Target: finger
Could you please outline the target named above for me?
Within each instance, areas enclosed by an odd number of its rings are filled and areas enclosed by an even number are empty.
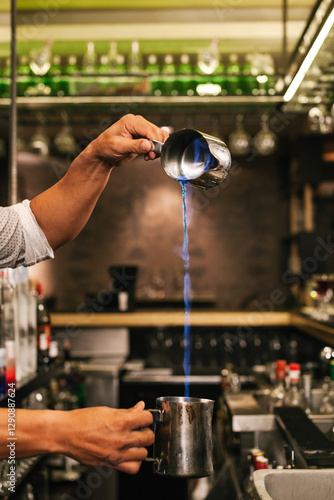
[[[168,133],[164,130],[151,123],[141,116],[137,115],[138,116],[133,116],[127,121],[126,126],[127,129],[132,136],[146,137],[150,139],[155,139],[161,142],[165,142],[168,137]]]
[[[148,411],[144,410],[138,411],[140,410],[131,409],[127,411],[127,418],[125,421],[126,426],[130,431],[140,428],[145,427],[149,427],[153,422],[153,415]]]
[[[113,467],[116,470],[130,474],[136,474],[139,472],[141,465],[141,461],[135,461],[131,462],[125,462],[123,463]]]
[[[155,438],[155,434],[154,433],[151,429],[147,428],[144,429],[132,431],[129,436],[127,440],[127,444],[126,446],[127,448],[144,447],[151,446],[154,442]]]
[[[131,153],[138,154],[147,154],[152,148],[152,143],[147,139],[136,139],[122,138],[122,140],[119,140],[118,147],[120,153],[123,154],[131,152]]]
[[[148,450],[144,447],[139,448],[133,447],[134,448],[130,448],[123,450],[122,449],[122,454],[116,459],[112,455],[109,457],[109,461],[113,466],[117,466],[124,462],[141,461],[146,459],[148,455]]]
[[[140,401],[132,408],[130,409],[134,410],[139,411],[144,409],[145,407],[145,403],[144,401]]]

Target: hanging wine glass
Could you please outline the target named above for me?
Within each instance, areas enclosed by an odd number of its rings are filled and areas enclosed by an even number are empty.
[[[278,142],[278,138],[276,134],[270,130],[269,125],[269,118],[267,114],[261,115],[261,130],[254,136],[253,143],[255,148],[258,154],[262,156],[268,156],[274,152],[277,148]]]
[[[54,140],[54,144],[56,152],[61,155],[73,154],[77,154],[78,150],[76,141],[72,134],[72,131],[69,122],[69,118],[66,112],[61,113],[63,124],[61,130],[57,133]]]
[[[45,157],[49,155],[49,150],[50,142],[48,137],[45,132],[45,119],[42,114],[38,114],[37,117],[39,123],[29,142],[29,147],[30,151],[39,155]]]
[[[219,39],[213,39],[209,47],[207,47],[198,54],[198,65],[201,71],[205,74],[212,74],[218,66],[219,62],[219,47],[218,49]]]
[[[239,156],[249,154],[251,145],[251,140],[250,136],[246,131],[243,124],[243,116],[239,114],[236,118],[236,130],[229,135],[228,142],[229,148],[232,155]]]

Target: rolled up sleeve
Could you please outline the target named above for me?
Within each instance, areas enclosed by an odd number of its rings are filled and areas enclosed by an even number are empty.
[[[38,224],[30,208],[30,200],[24,200],[23,202],[9,207],[0,207],[0,267],[16,267],[20,265],[29,266],[33,265],[41,261],[54,257],[54,253],[45,236]]]

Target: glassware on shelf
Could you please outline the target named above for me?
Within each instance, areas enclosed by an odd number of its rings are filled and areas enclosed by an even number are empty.
[[[330,363],[330,380],[329,384],[328,389],[322,400],[320,407],[320,413],[327,414],[334,414],[334,361],[333,359]]]
[[[236,118],[236,130],[229,135],[228,141],[228,145],[232,155],[239,156],[245,155],[249,153],[251,145],[251,140],[250,136],[246,131],[244,127],[243,120],[243,115],[238,114]]]
[[[48,40],[41,49],[37,50],[32,50],[30,54],[30,58],[29,63],[31,69],[33,73],[38,76],[42,76],[46,74],[50,68],[51,64],[52,54],[51,56],[52,42]]]
[[[201,71],[205,74],[209,75],[213,73],[217,67],[219,63],[219,50],[218,46],[219,44],[219,40],[215,38],[211,42],[210,46],[201,51],[198,55],[198,66]]]
[[[320,275],[313,275],[308,285],[309,293],[311,297],[314,301],[315,306],[311,313],[311,317],[320,321],[328,321],[333,320],[334,316],[334,274],[324,274]]]
[[[264,156],[268,156],[276,151],[278,143],[278,138],[276,134],[270,130],[269,125],[269,118],[267,114],[263,114],[261,117],[261,130],[257,133],[253,139],[253,143],[256,150],[259,155]]]

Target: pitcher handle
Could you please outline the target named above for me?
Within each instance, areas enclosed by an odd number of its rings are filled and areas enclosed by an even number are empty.
[[[162,146],[163,148],[164,143],[154,140],[150,139],[150,141],[153,145],[153,151],[156,155],[160,156],[162,151]],[[150,409],[149,411],[151,411]]]
[[[146,411],[150,411],[152,414],[154,418],[153,427],[153,431],[155,435],[156,426],[156,422],[163,422],[163,420],[164,410],[158,409],[149,409]],[[148,462],[160,462],[160,459],[153,457],[146,457],[144,460]]]

